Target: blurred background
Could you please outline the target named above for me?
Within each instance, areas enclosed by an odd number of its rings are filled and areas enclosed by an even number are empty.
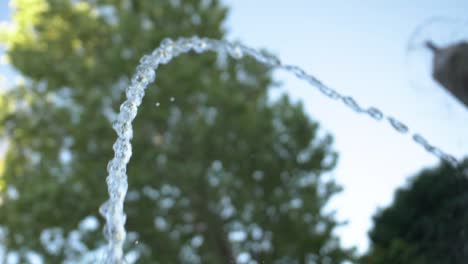
[[[126,202],[128,240],[126,246],[127,262],[150,263],[466,263],[468,259],[468,203],[466,179],[413,142],[410,137],[398,134],[386,124],[355,114],[346,107],[323,96],[307,84],[284,72],[271,70],[248,58],[236,61],[222,55],[189,53],[158,69],[156,82],[150,86],[134,124],[133,155],[128,168],[129,190]],[[107,161],[112,158],[112,144],[116,137],[111,125],[124,98],[124,91],[141,55],[152,51],[164,38],[196,35],[238,41],[279,56],[285,63],[298,65],[341,93],[353,96],[363,106],[375,106],[409,125],[412,131],[421,133],[433,144],[461,160],[467,154],[468,112],[465,106],[432,79],[432,55],[423,43],[429,40],[442,47],[468,40],[466,9],[468,5],[465,1],[394,1],[390,3],[321,1],[208,1],[196,0],[164,1],[97,0],[91,1],[52,0],[0,1],[1,28],[0,103],[1,160],[0,165],[0,263],[93,263],[99,258],[105,242],[101,232],[103,221],[96,210],[107,197],[105,182]]]

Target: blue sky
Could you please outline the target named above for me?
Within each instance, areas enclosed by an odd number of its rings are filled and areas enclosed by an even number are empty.
[[[11,69],[8,68],[3,62],[4,48],[0,46],[0,89],[1,89],[7,85],[7,79],[8,77],[8,82],[11,82],[12,74]],[[8,3],[10,1],[6,0],[0,0],[0,23],[7,21],[10,19],[11,14]]]
[[[11,14],[10,15],[9,5],[9,1],[7,0],[4,0],[0,1],[0,21],[4,21],[9,19]]]
[[[442,0],[436,1],[408,0],[378,1],[335,1],[294,0],[284,1],[260,0],[253,1],[241,0],[226,0],[232,10],[226,24],[229,39],[241,41],[253,47],[267,48],[275,53],[286,63],[298,65],[341,92],[355,97],[363,106],[375,106],[405,122],[415,132],[420,132],[434,144],[459,158],[468,153],[468,111],[454,98],[430,80],[428,72],[420,72],[427,64],[429,57],[415,55],[426,51],[421,48],[407,55],[406,48],[416,28],[433,17],[458,18],[467,19],[468,1]],[[306,84],[283,72],[276,72],[275,77],[283,82],[284,90],[294,98],[303,102],[308,113],[322,124],[324,130],[335,135],[335,148],[340,154],[339,164],[334,174],[345,190],[332,201],[330,208],[336,209],[339,219],[351,221],[346,227],[340,228],[339,232],[345,245],[357,245],[361,251],[368,247],[367,231],[371,226],[371,217],[377,209],[390,203],[395,189],[405,184],[407,178],[424,167],[435,165],[438,160],[413,143],[408,135],[400,135],[392,130],[388,125],[354,113],[338,103],[330,101]],[[457,24],[446,23],[423,28],[423,37],[433,38],[436,43],[448,43],[461,32],[468,40],[468,31]]]
[[[323,1],[301,0],[278,1],[270,0],[224,0],[232,8],[226,24],[229,39],[237,40],[256,48],[266,48],[278,55],[284,62],[300,66],[340,92],[354,97],[364,106],[375,106],[405,122],[415,132],[420,132],[435,145],[461,159],[468,151],[468,111],[450,95],[431,81],[427,73],[413,74],[414,70],[428,65],[422,56],[415,64],[409,63],[406,48],[414,30],[428,19],[436,16],[467,19],[468,2],[451,0],[427,1],[418,0],[368,1]],[[314,119],[320,122],[325,132],[333,133],[335,140],[335,149],[341,154],[337,169],[333,174],[345,190],[332,201],[329,209],[336,209],[339,219],[351,221],[348,225],[337,230],[346,246],[357,245],[362,252],[367,246],[367,231],[371,225],[371,217],[378,208],[390,204],[394,189],[405,184],[407,177],[424,167],[435,165],[437,160],[411,141],[410,137],[393,132],[386,123],[373,121],[369,118],[355,114],[337,102],[329,101],[305,83],[283,72],[275,72],[275,78],[283,82],[283,89],[295,99],[303,101],[306,110]],[[455,25],[448,24],[428,29],[426,36],[441,42],[453,40],[455,35],[446,32],[459,32],[464,29]],[[0,21],[8,19],[7,0],[0,0]],[[4,65],[0,65],[0,76],[11,71]],[[13,78],[7,76],[6,82],[11,83]],[[465,28],[464,38],[468,38],[468,33]]]

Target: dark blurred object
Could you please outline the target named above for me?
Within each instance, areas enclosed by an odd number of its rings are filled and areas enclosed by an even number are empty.
[[[468,107],[468,43],[466,42],[457,43],[444,48],[437,47],[432,42],[428,41],[425,45],[434,52],[433,65],[433,77],[444,87]]]

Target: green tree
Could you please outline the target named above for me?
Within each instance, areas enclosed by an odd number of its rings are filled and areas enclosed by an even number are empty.
[[[371,249],[362,262],[375,264],[384,263],[419,263],[423,264],[440,263],[468,263],[468,180],[460,171],[468,169],[468,158],[458,170],[444,164],[432,169],[426,169],[413,178],[409,185],[400,189],[396,192],[393,204],[378,213],[374,218],[374,227],[370,233]]]
[[[338,224],[332,214],[323,213],[324,204],[340,189],[333,180],[325,180],[322,175],[332,170],[336,162],[336,153],[331,149],[332,137],[317,137],[318,125],[307,117],[300,104],[293,103],[285,96],[275,102],[268,98],[269,87],[274,86],[269,69],[248,58],[237,61],[213,54],[187,54],[158,69],[156,84],[150,86],[134,123],[133,156],[128,168],[129,188],[126,204],[128,239],[127,250],[142,263],[225,263],[251,258],[263,263],[304,263],[309,259],[337,263],[351,258],[352,252],[341,248],[338,238],[331,233]],[[16,9],[13,26],[2,35],[11,63],[27,78],[25,83],[1,95],[0,130],[9,142],[2,179],[5,185],[1,193],[0,222],[3,228],[3,244],[9,252],[17,252],[24,260],[31,250],[42,256],[47,263],[57,263],[66,259],[75,260],[90,250],[103,245],[102,233],[90,227],[93,219],[97,219],[97,208],[107,197],[105,182],[107,161],[112,157],[111,146],[116,137],[110,125],[123,98],[123,91],[140,57],[157,46],[163,38],[197,35],[221,39],[225,33],[222,26],[227,10],[216,0],[153,1],[107,0],[81,1],[57,0],[15,0]]]

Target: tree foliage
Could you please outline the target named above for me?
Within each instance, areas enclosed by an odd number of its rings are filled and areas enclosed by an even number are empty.
[[[269,69],[247,58],[235,62],[224,56],[187,54],[158,69],[156,83],[149,87],[134,124],[133,157],[128,167],[129,189],[126,204],[128,239],[126,250],[143,263],[226,263],[254,259],[261,263],[301,263],[313,259],[338,263],[351,257],[351,251],[343,249],[332,232],[337,223],[332,215],[323,212],[324,204],[340,189],[332,179],[326,180],[322,176],[335,167],[336,153],[331,150],[332,138],[317,136],[318,124],[310,120],[300,104],[293,103],[285,96],[275,101],[269,100],[268,91],[273,85]],[[225,32],[222,25],[228,10],[216,0],[153,1],[105,0],[81,1],[55,0],[15,0],[16,10],[13,25],[1,37],[7,48],[10,61],[26,78],[26,82],[2,94],[0,98],[0,132],[9,142],[1,178],[5,185],[1,192],[0,220],[3,230],[3,244],[10,253],[15,252],[24,259],[33,250],[48,263],[57,263],[65,260],[76,261],[104,243],[101,232],[93,227],[93,221],[103,224],[96,210],[107,197],[105,182],[107,161],[112,157],[112,144],[116,137],[110,125],[123,98],[123,90],[140,57],[157,46],[163,38],[197,35],[222,39]]]
[[[364,259],[364,263],[428,263],[468,263],[468,257],[468,179],[459,171],[468,169],[468,158],[459,169],[455,169],[445,164],[433,169],[426,169],[413,178],[409,185],[397,191],[392,205],[378,213],[374,218],[374,227],[370,233],[371,245],[371,250]]]

